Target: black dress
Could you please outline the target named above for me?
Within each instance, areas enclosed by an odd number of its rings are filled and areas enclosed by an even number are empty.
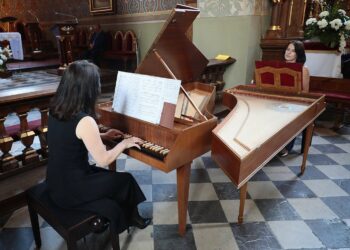
[[[122,172],[116,172],[89,165],[88,158],[88,152],[82,140],[78,139],[75,132],[78,122],[88,114],[80,113],[72,119],[68,121],[61,121],[50,115],[48,123],[48,136],[49,158],[47,173],[47,180],[50,197],[58,206],[68,209],[77,209],[87,211],[94,212],[108,219],[115,228],[118,233],[124,231],[130,224],[129,222],[131,214],[140,202],[145,201],[145,197],[139,186],[131,174]]]

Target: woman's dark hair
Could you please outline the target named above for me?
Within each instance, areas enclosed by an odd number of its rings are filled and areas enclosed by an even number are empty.
[[[50,105],[50,114],[60,120],[68,120],[80,112],[86,113],[96,118],[95,107],[97,98],[100,93],[100,78],[99,71],[97,66],[85,60],[80,61],[76,61],[70,64],[64,72],[55,95],[52,99]]]
[[[296,40],[293,41],[289,42],[286,48],[286,50],[289,45],[289,44],[293,44],[295,49],[296,57],[296,62],[304,64],[306,62],[306,58],[304,46],[303,42]]]

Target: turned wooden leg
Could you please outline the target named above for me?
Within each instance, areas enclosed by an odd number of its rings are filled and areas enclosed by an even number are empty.
[[[36,135],[34,131],[29,129],[28,127],[28,123],[27,118],[28,114],[29,113],[26,112],[18,114],[18,116],[20,120],[20,128],[19,137],[22,143],[25,147],[22,152],[23,156],[22,162],[25,166],[26,165],[30,163],[37,162],[39,161],[39,156],[38,154],[31,146],[33,143],[34,138]]]
[[[243,217],[245,202],[246,198],[247,188],[248,182],[246,182],[240,189],[240,203],[238,219],[238,223],[241,224],[243,221]]]
[[[181,167],[177,168],[177,184],[178,206],[178,211],[179,231],[180,236],[184,236],[186,228],[186,219],[188,203],[189,186],[190,174],[190,169],[191,163],[187,164],[186,164]]]
[[[340,129],[344,124],[343,123],[345,116],[345,109],[342,103],[338,103],[336,109],[337,107],[336,117],[334,122],[333,129],[336,130]]]
[[[37,249],[38,247],[38,250],[41,246],[41,242],[40,229],[39,225],[38,216],[37,212],[32,208],[30,204],[28,204],[28,208],[31,222],[33,234]]]
[[[3,172],[16,168],[19,166],[18,161],[9,153],[12,147],[13,141],[14,141],[12,137],[7,135],[6,132],[4,124],[6,117],[0,117],[0,152],[2,152],[2,154],[0,157],[0,173]]]
[[[304,173],[306,166],[306,162],[311,142],[313,130],[314,128],[314,123],[312,123],[306,128],[306,132],[304,144],[303,149],[304,147],[303,158],[301,167],[301,171],[299,175],[298,176],[304,175],[302,174]]]
[[[45,108],[46,109],[40,109],[41,117],[41,125],[38,130],[39,132],[38,136],[40,141],[41,149],[41,153],[46,159],[48,156],[48,147],[46,139],[48,130],[48,115],[49,109]]]

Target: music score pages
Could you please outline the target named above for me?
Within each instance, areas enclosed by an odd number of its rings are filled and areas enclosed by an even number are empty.
[[[133,73],[119,71],[117,77],[112,109],[116,112],[132,117],[155,124],[159,124],[163,108],[165,102],[176,105],[178,99],[181,82],[180,80],[171,79]]]

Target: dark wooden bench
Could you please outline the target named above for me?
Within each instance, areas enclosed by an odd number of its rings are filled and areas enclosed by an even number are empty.
[[[38,216],[39,215],[54,229],[66,240],[67,244],[68,250],[72,250],[77,249],[77,241],[80,239],[93,232],[93,222],[97,220],[98,216],[94,213],[75,210],[69,210],[60,208],[52,202],[48,194],[46,182],[43,182],[27,190],[27,201],[32,227],[33,233],[37,248],[41,248],[41,240]],[[109,226],[112,246],[114,250],[119,250],[119,236],[113,227]]]
[[[334,104],[337,112],[337,117],[334,123],[334,128],[339,128],[343,121],[346,113],[349,109],[350,105],[350,79],[344,79],[324,77],[319,77],[311,76],[310,81],[310,92],[315,93],[324,94],[326,98],[325,99],[327,103]]]

